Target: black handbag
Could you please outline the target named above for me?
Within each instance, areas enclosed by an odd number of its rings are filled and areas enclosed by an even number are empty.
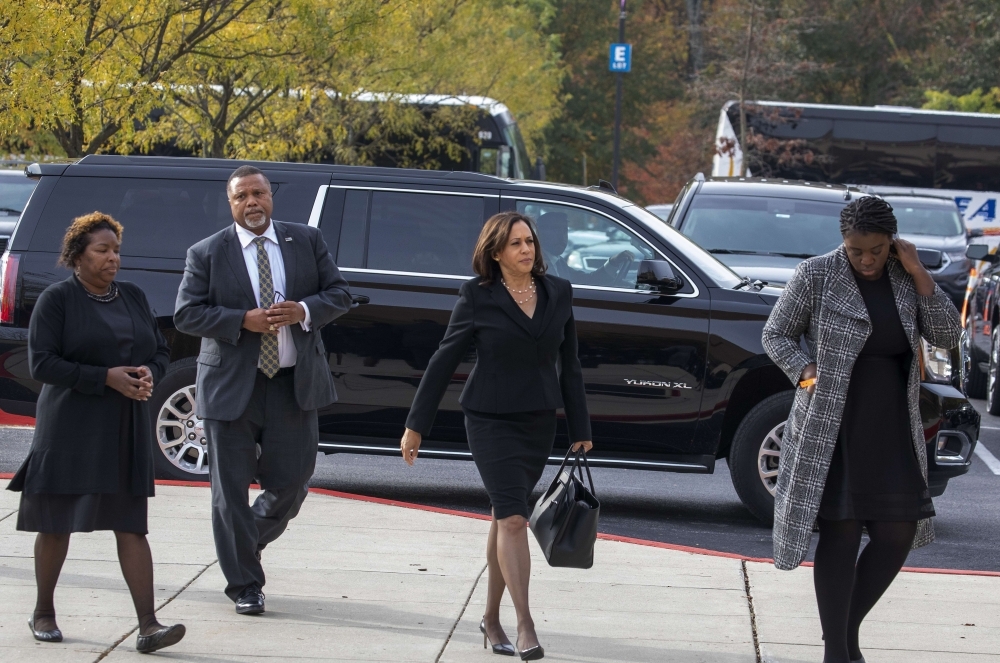
[[[536,503],[530,518],[530,527],[536,538],[548,563],[553,567],[588,568],[593,567],[593,555],[597,532],[600,504],[594,493],[593,482],[585,454],[582,450],[578,451],[572,466],[566,467],[572,448],[567,453],[554,479],[546,491]],[[583,472],[585,468],[590,486],[589,491],[583,482]]]

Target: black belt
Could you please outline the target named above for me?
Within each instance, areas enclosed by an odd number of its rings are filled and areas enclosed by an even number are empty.
[[[290,367],[281,368],[277,371],[273,377],[283,377],[293,375],[294,371],[294,366]],[[262,370],[258,367],[257,372],[266,376]]]

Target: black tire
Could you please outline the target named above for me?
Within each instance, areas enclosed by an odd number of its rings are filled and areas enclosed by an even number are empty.
[[[1000,374],[997,372],[1000,371],[1000,327],[995,326],[992,332],[991,339],[991,345],[989,365],[989,371],[987,377],[986,399],[987,403],[987,410],[991,415],[996,415],[1000,414]]]
[[[208,481],[208,457],[201,421],[194,412],[193,398],[197,366],[195,358],[186,358],[171,364],[164,376],[155,387],[150,400],[150,415],[152,420],[154,465],[157,478],[190,481]]]
[[[979,368],[979,360],[971,342],[970,331],[974,322],[971,315],[967,322],[966,328],[962,335],[962,353],[963,361],[968,357],[967,366],[965,372],[965,381],[964,386],[967,397],[981,399],[986,397],[988,374]]]
[[[776,482],[781,436],[784,424],[790,413],[795,391],[785,391],[768,397],[753,407],[740,424],[734,436],[728,457],[729,466],[734,487],[741,500],[750,512],[761,521],[769,525],[773,523],[774,499],[772,491]]]

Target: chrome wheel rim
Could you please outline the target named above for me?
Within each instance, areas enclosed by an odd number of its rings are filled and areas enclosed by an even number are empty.
[[[778,475],[782,437],[786,422],[782,421],[766,435],[759,449],[757,466],[760,479],[766,490],[773,496],[775,495]]]
[[[972,367],[971,342],[968,329],[963,329],[960,338],[960,359],[961,383],[964,391],[968,392]]]
[[[207,475],[209,471],[208,464],[207,443],[203,420],[195,412],[195,385],[189,385],[172,393],[160,408],[156,422],[156,436],[160,451],[170,464],[187,474]]]

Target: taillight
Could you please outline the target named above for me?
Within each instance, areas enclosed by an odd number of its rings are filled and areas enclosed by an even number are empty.
[[[14,318],[17,283],[17,278],[20,256],[17,254],[5,253],[0,261],[0,323],[9,324],[14,323]]]

